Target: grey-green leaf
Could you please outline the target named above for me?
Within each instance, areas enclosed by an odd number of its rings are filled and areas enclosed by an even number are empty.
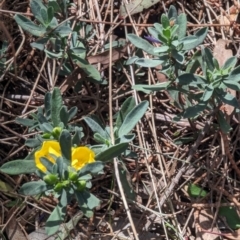
[[[207,86],[206,87],[202,97],[202,101],[205,102],[209,100],[212,96],[214,91],[214,88],[212,84],[211,84]]]
[[[118,113],[116,121],[116,124],[115,124],[118,129],[122,124],[127,114],[134,108],[135,104],[135,99],[132,97],[130,97],[126,99],[122,105],[122,106],[119,112]]]
[[[203,103],[190,107],[188,107],[185,111],[183,115],[184,118],[192,118],[197,116],[207,107],[206,104],[202,104]]]
[[[92,163],[90,163],[86,165],[81,169],[79,170],[78,175],[81,176],[85,175],[89,173],[94,174],[92,175],[100,173],[103,169],[104,166],[102,162],[100,161],[96,161]]]
[[[181,13],[177,18],[177,24],[179,25],[178,32],[178,39],[180,40],[186,36],[187,25],[187,21],[186,14]]]
[[[10,175],[28,174],[33,173],[37,170],[36,165],[34,160],[15,160],[5,163],[1,166],[0,171],[1,171]]]
[[[224,114],[220,111],[219,110],[217,115],[218,117],[218,122],[221,129],[224,133],[229,133],[231,129],[231,127],[227,121],[226,120]]]
[[[53,122],[53,126],[56,127],[60,124],[61,120],[60,119],[60,113],[62,106],[62,98],[61,93],[59,89],[60,88],[54,88],[53,93],[52,91],[51,108],[51,117]]]
[[[34,16],[39,22],[43,24],[44,22],[45,24],[45,22],[43,18],[41,10],[44,10],[47,14],[47,8],[43,5],[42,0],[31,0],[30,3],[30,7],[32,12]]]
[[[181,74],[177,79],[177,83],[178,81],[180,85],[195,86],[199,85],[200,84],[204,84],[208,82],[201,76],[191,73],[185,73]]]
[[[14,17],[15,21],[26,31],[31,34],[38,37],[43,37],[46,32],[46,29],[44,28],[45,27],[39,26],[35,24],[30,20],[24,16],[17,14]]]
[[[68,160],[71,161],[71,150],[72,144],[71,135],[68,130],[63,130],[61,133],[59,140],[61,148],[62,155]]]
[[[222,68],[223,69],[233,68],[236,64],[237,62],[237,57],[233,56],[229,58],[228,58],[224,64]]]
[[[48,219],[46,223],[46,233],[49,235],[51,235],[57,232],[64,219],[66,212],[66,206],[63,206],[57,205],[52,212]]]
[[[138,91],[140,91],[144,92],[148,94],[154,91],[158,91],[165,90],[168,86],[170,84],[170,80],[169,82],[164,82],[159,84],[153,85],[142,85],[144,84],[133,85],[132,88]]]
[[[139,48],[152,55],[157,55],[154,52],[154,46],[152,45],[147,41],[139,37],[134,34],[128,34],[127,37],[128,40],[138,48]]]
[[[197,37],[196,41],[192,42],[192,43],[185,46],[184,45],[184,50],[190,50],[200,45],[201,43],[202,45],[202,43],[206,37],[208,32],[208,28],[201,28],[201,29],[197,31],[194,35]]]
[[[148,101],[144,101],[139,104],[127,114],[120,128],[119,127],[118,136],[121,137],[124,135],[127,135],[135,126],[145,113],[147,109],[149,104]]]
[[[100,134],[103,138],[108,139],[109,139],[109,136],[107,132],[105,131],[103,126],[95,116],[90,116],[92,117],[84,117],[83,119],[95,134],[96,132]]]
[[[101,161],[105,162],[110,160],[120,155],[127,149],[128,145],[128,143],[119,143],[121,144],[117,144],[113,146],[112,146],[104,151],[96,155],[95,160],[100,161]]]
[[[135,63],[136,64],[143,67],[147,67],[150,68],[155,67],[162,64],[165,61],[158,59],[150,59],[144,58],[140,58],[136,60]]]
[[[43,181],[42,180],[38,181],[28,182],[23,185],[22,186],[20,189],[20,194],[33,196],[41,193],[46,191],[47,189],[47,184]]]
[[[17,117],[15,121],[18,123],[28,127],[31,127],[35,125],[36,124],[36,120],[28,119],[21,118]]]

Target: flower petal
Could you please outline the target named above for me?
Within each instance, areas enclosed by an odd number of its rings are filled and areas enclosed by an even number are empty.
[[[71,165],[77,170],[78,170],[85,166],[86,164],[91,163],[95,161],[94,156],[95,158],[95,153],[90,149],[87,147],[77,147],[72,149],[72,160]]]
[[[47,159],[53,163],[55,163],[55,159],[51,156],[51,154],[57,157],[61,156],[61,150],[60,145],[58,142],[54,141],[44,141],[42,145],[41,149],[35,152],[35,159],[36,167],[43,172],[46,172],[47,170],[45,166],[41,163],[40,158],[43,157],[47,158]]]

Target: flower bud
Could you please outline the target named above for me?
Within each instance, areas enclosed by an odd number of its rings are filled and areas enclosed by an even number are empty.
[[[62,128],[60,127],[56,127],[52,130],[52,134],[56,140],[57,139],[58,139],[62,131]]]
[[[56,192],[60,192],[63,188],[63,184],[61,183],[57,183],[55,187],[54,188],[54,189]]]
[[[62,186],[64,187],[68,187],[70,183],[70,181],[68,180],[66,180],[62,182]]]
[[[43,178],[43,179],[47,184],[52,185],[56,184],[57,183],[59,179],[57,175],[53,174],[47,174],[49,175],[45,175]]]
[[[76,183],[77,188],[80,192],[85,190],[86,186],[86,181],[84,180],[80,180],[77,182]]]
[[[68,175],[69,180],[73,181],[73,182],[77,181],[78,177],[78,176],[77,172],[73,172],[69,171],[69,177]]]
[[[43,135],[42,133],[42,138],[47,139],[51,139],[49,138],[53,135],[50,133],[44,133]]]

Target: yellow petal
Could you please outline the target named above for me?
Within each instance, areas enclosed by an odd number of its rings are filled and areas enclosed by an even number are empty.
[[[54,141],[44,141],[42,145],[41,149],[35,152],[35,159],[36,167],[43,172],[46,172],[47,169],[46,168],[41,162],[40,159],[41,157],[45,157],[46,158],[53,163],[55,163],[55,159],[49,154],[51,154],[57,157],[61,156],[61,150],[60,145],[58,142]]]
[[[87,147],[78,147],[76,148],[72,148],[72,160],[71,165],[77,170],[78,170],[85,166],[86,164],[91,163],[95,161],[94,156],[95,158],[95,155],[93,151]]]

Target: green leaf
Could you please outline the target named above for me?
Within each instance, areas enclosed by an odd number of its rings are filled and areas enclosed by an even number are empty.
[[[178,32],[178,39],[180,40],[186,36],[187,26],[187,19],[186,14],[182,13],[177,17],[177,24],[179,25]]]
[[[184,73],[180,75],[176,80],[180,85],[195,86],[199,85],[200,84],[205,84],[207,83],[205,79],[202,77],[198,75],[196,75],[192,73]]]
[[[25,141],[25,145],[31,148],[35,148],[40,146],[42,142],[37,138],[32,139],[34,138],[29,138]]]
[[[187,189],[189,195],[192,197],[196,198],[199,197],[205,197],[207,195],[207,191],[206,191],[200,187],[194,184],[190,184],[188,187],[188,191]]]
[[[128,34],[127,37],[128,40],[134,45],[138,48],[139,48],[152,55],[155,55],[154,50],[154,46],[152,45],[147,41],[139,37],[134,34]]]
[[[121,137],[124,135],[127,135],[135,126],[145,113],[147,109],[149,104],[148,101],[143,101],[139,104],[127,114],[120,128],[119,127],[118,136]]]
[[[49,0],[48,3],[48,7],[52,6],[51,7],[54,9],[54,12],[61,12],[61,9],[57,1],[55,0]]]
[[[49,6],[47,9],[48,23],[47,21],[48,25],[52,20],[54,16],[54,11],[53,7]]]
[[[128,143],[132,141],[135,137],[135,134],[127,134],[129,135],[125,135],[120,138],[117,138],[115,141],[116,144],[125,142]]]
[[[184,50],[190,50],[200,45],[204,40],[205,39],[208,32],[208,28],[201,28],[201,29],[197,31],[194,35],[195,36],[198,38],[193,42],[192,43],[185,46],[184,47],[183,51]]]
[[[53,127],[57,127],[60,123],[61,122],[60,117],[60,113],[62,106],[62,98],[61,93],[59,89],[60,88],[54,88],[52,93],[51,106],[51,116],[53,123]]]
[[[213,58],[213,61],[215,69],[220,70],[220,67],[217,59],[215,58]]]
[[[232,71],[231,72],[227,78],[227,80],[229,80],[239,82],[240,78],[240,66],[237,67]]]
[[[135,200],[135,196],[136,197],[134,192],[133,187],[130,181],[131,181],[131,179],[130,175],[128,171],[124,165],[123,162],[122,164],[118,164],[119,174],[120,178],[125,194],[126,195],[128,199]]]
[[[18,25],[20,25],[24,30],[33,35],[39,37],[43,37],[46,32],[46,29],[44,27],[40,26],[39,26],[35,24],[30,20],[27,17],[17,14],[14,17],[14,18]]]
[[[90,163],[86,165],[78,171],[78,175],[79,177],[85,175],[89,173],[94,174],[92,175],[99,174],[101,172],[102,172],[104,166],[102,162],[100,161],[96,161],[92,163]]]
[[[100,202],[101,201],[92,194],[86,191],[82,191],[84,192],[75,192],[75,194],[77,198],[80,208],[83,207],[83,208],[92,209],[98,206],[99,206]]]
[[[155,47],[154,50],[155,53],[167,53],[169,49],[169,46],[161,46],[159,47]]]
[[[56,206],[51,214],[47,220],[46,225],[46,233],[49,235],[51,235],[57,232],[58,231],[60,226],[64,220],[65,216],[66,216],[67,196],[66,192],[64,189],[62,192],[60,201],[57,206]]]
[[[0,169],[1,171],[10,175],[14,175],[25,174],[33,173],[37,170],[36,165],[34,160],[14,160],[3,164]]]
[[[19,191],[20,194],[27,195],[31,196],[41,194],[41,193],[46,191],[48,188],[47,189],[47,184],[43,181],[42,180],[38,181],[28,182],[22,185]]]
[[[172,56],[178,63],[183,64],[184,60],[184,55],[178,51],[174,49],[172,51]]]
[[[92,115],[91,117],[84,117],[83,119],[87,124],[91,130],[95,133],[97,132],[98,133],[102,136],[102,138],[106,139],[110,139],[110,137],[106,131],[105,131],[104,127],[100,121],[96,116]]]
[[[56,29],[55,27],[54,33],[59,35],[59,36],[63,38],[68,36],[72,31],[70,27],[66,25],[59,25]]]
[[[96,161],[101,161],[105,162],[110,160],[113,159],[113,158],[118,156],[126,150],[128,146],[128,143],[119,143],[121,144],[117,144],[113,146],[112,146],[104,151],[96,155],[95,158]]]
[[[60,112],[60,119],[62,123],[63,121],[64,126],[67,126],[68,121],[69,117],[68,113],[67,108],[66,106],[62,106]]]
[[[132,97],[130,97],[126,99],[122,105],[121,109],[118,113],[115,125],[118,129],[122,124],[126,116],[135,106],[135,99]]]
[[[227,87],[234,90],[239,91],[240,90],[240,86],[239,82],[237,82],[230,80],[224,80],[223,82],[226,86]]]
[[[44,101],[45,113],[47,119],[49,119],[51,116],[51,105],[52,97],[51,99],[52,94],[49,92],[48,91],[45,95]]]
[[[72,139],[72,144],[78,146],[80,145],[81,141],[81,140],[84,135],[81,128],[77,127],[75,127],[75,133]]]
[[[234,67],[236,65],[237,61],[237,57],[233,56],[229,58],[228,58],[222,67],[222,69],[228,69],[229,68],[230,69]]]
[[[63,130],[61,133],[59,140],[61,148],[61,150],[63,157],[64,157],[68,160],[71,161],[71,154],[72,142],[71,135],[68,130]]]
[[[196,36],[192,35],[188,36],[187,36],[183,38],[179,41],[179,44],[181,44],[182,42],[183,46],[183,50],[186,50],[187,49],[189,45],[194,44],[197,40],[198,42],[198,38]]]
[[[30,3],[30,7],[32,12],[34,16],[40,23],[44,24],[45,22],[43,17],[42,14],[41,10],[45,10],[43,11],[47,12],[47,8],[43,5],[42,0],[31,0]]]
[[[138,91],[140,91],[144,92],[148,94],[154,91],[158,91],[165,90],[168,86],[170,84],[170,80],[169,82],[164,82],[159,84],[153,85],[142,85],[144,84],[133,85],[132,88]]]
[[[239,229],[240,227],[240,218],[237,211],[235,207],[229,206],[222,206],[224,207],[220,207],[219,210],[218,214],[226,219],[227,225],[233,230]]]
[[[54,239],[56,240],[60,240],[67,239],[69,236],[70,231],[74,229],[77,229],[75,228],[77,224],[78,224],[80,219],[83,217],[83,213],[80,211],[79,211],[72,217],[71,217],[69,221],[65,224],[60,226],[59,228],[59,232],[57,234],[57,238]]]
[[[44,50],[45,46],[47,43],[49,39],[50,38],[45,37],[43,38],[37,39],[37,41],[35,42],[30,43],[31,47],[34,48],[38,49],[42,51]]]
[[[202,48],[201,51],[202,49],[202,56],[203,60],[206,64],[207,65],[207,69],[208,69],[212,72],[214,71],[215,67],[213,60],[213,55],[210,49],[206,48]]]
[[[157,40],[158,38],[159,32],[153,27],[148,27],[148,31],[152,37],[156,38]]]
[[[200,104],[190,107],[187,108],[183,114],[183,118],[192,118],[198,116],[201,112],[205,110],[207,106],[206,104],[200,103]]]
[[[28,119],[21,118],[17,117],[15,121],[18,123],[28,127],[32,127],[32,126],[36,125],[37,121],[36,120]]]
[[[98,133],[94,133],[94,136],[93,137],[96,142],[106,144],[106,143],[108,140],[103,137]]]
[[[232,128],[231,127],[225,118],[225,116],[222,111],[218,111],[217,116],[218,121],[220,128],[223,132],[227,134],[228,133],[230,132]]]
[[[128,59],[125,64],[127,65],[134,64],[137,59],[138,61],[139,57],[138,56],[134,56],[129,58]]]
[[[140,58],[136,60],[135,63],[136,64],[143,67],[147,67],[152,68],[150,67],[155,67],[162,64],[165,61],[158,59],[150,59],[144,58]]]
[[[56,163],[55,165],[54,164],[53,171],[54,169],[53,173],[58,173],[61,178],[65,178],[66,177],[65,175],[67,171],[68,166],[70,166],[70,161],[68,161],[63,157],[59,157],[56,159]],[[56,164],[56,167],[57,165],[57,170],[55,167]]]
[[[48,158],[42,157],[41,156],[40,161],[46,168],[51,174],[52,172],[52,171],[54,163],[51,162],[51,160],[50,162]]]
[[[212,96],[214,91],[214,88],[212,84],[208,84],[210,85],[206,86],[205,90],[201,99],[204,103],[205,102],[209,100]]]
[[[168,27],[167,29],[163,29],[163,37],[167,39],[167,40],[170,39],[171,39],[171,31]],[[161,40],[160,36],[161,36],[160,34],[159,39]]]
[[[170,5],[168,12],[168,18],[171,19],[177,19],[177,14],[178,16],[177,10],[174,5]]]
[[[166,14],[162,14],[161,17],[161,23],[164,29],[165,27],[165,29],[168,28],[170,25],[170,23],[168,18]]]
[[[48,125],[48,120],[46,118],[43,114],[42,112],[38,112],[37,115],[37,117],[39,124],[47,123]]]
[[[52,52],[46,49],[44,49],[44,51],[48,57],[54,59],[63,58],[64,56],[64,52],[63,51],[57,52]]]
[[[96,81],[100,83],[102,80],[102,78],[99,72],[95,67],[91,65],[85,60],[76,55],[72,55],[72,57],[73,59],[80,68],[83,69],[83,70],[88,76],[89,77]]]
[[[188,73],[193,73],[191,74],[195,73],[200,66],[200,63],[202,59],[201,52],[202,51],[196,51],[193,55],[189,62],[188,63],[186,71]]]
[[[74,118],[77,113],[78,109],[75,105],[74,107],[71,108],[68,113],[68,121],[69,121]]]
[[[222,92],[222,94],[219,94],[217,95],[222,101],[223,102],[232,106],[236,108],[240,107],[239,106],[237,99],[232,95],[231,94],[226,92]]]
[[[48,23],[48,16],[47,9],[40,9],[41,16],[43,21],[42,24],[47,27]]]

